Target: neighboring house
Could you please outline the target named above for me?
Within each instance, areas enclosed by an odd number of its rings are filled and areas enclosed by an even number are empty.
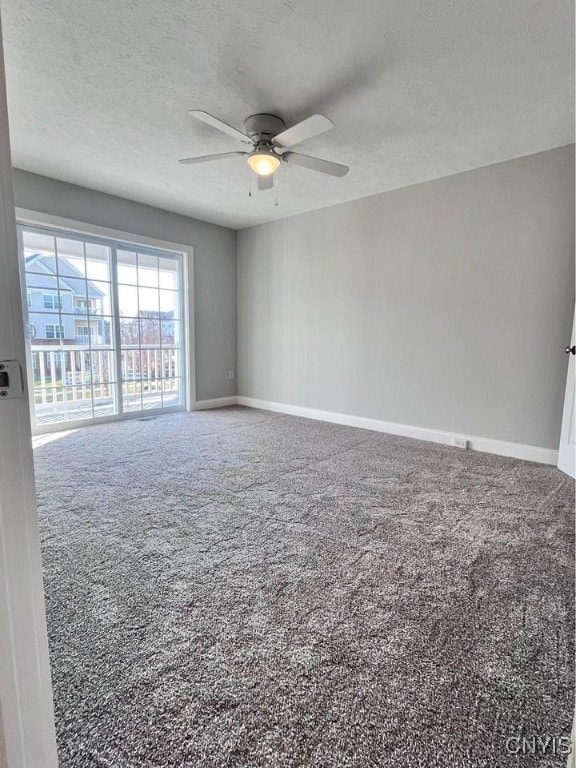
[[[28,313],[34,344],[58,345],[101,345],[110,343],[110,321],[102,318],[104,293],[71,264],[63,259],[59,259],[57,272],[55,256],[43,254],[34,254],[26,258],[26,281]]]
[[[68,384],[89,381],[92,374],[100,381],[110,381],[110,363],[106,352],[97,354],[88,350],[111,344],[111,320],[103,317],[105,294],[70,263],[63,259],[59,259],[57,269],[55,256],[38,253],[26,257],[25,261],[28,320],[32,345],[32,370],[35,381],[43,387],[63,381]]]

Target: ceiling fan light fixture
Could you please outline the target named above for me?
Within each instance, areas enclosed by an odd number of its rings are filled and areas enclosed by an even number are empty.
[[[259,176],[266,176],[275,172],[280,165],[280,158],[271,150],[260,148],[255,150],[247,156],[247,161],[251,169]]]

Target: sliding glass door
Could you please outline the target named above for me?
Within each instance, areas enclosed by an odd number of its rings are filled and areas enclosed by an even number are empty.
[[[119,343],[122,375],[122,398],[124,411],[137,411],[177,405],[182,401],[182,346],[180,276],[179,260],[165,255],[118,248],[117,253]]]
[[[116,417],[130,413],[182,408],[184,401],[184,374],[182,258],[180,254],[65,232],[21,225],[19,231],[29,363],[29,385],[33,422],[37,428]]]

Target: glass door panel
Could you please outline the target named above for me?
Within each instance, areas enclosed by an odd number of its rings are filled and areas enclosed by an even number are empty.
[[[111,241],[94,240],[72,233],[52,232],[22,225],[19,232],[29,356],[29,385],[34,424],[38,427],[116,416],[130,412],[181,406],[183,401],[182,367],[183,351],[181,322],[182,292],[181,255],[149,250],[130,249]]]
[[[39,426],[84,420],[117,413],[117,399],[112,385],[115,379],[114,319],[111,308],[112,288],[111,247],[99,245],[97,249],[81,237],[65,236],[23,227],[20,231],[20,245],[22,253],[30,362],[30,385],[35,425]]]
[[[117,261],[122,387],[124,410],[150,410],[181,405],[183,398],[183,388],[181,380],[181,363],[183,352],[180,324],[182,298],[181,291],[181,259],[177,256],[159,256],[148,251],[134,251],[117,248]]]

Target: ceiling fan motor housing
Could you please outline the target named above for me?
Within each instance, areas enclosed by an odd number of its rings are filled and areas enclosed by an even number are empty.
[[[275,136],[282,132],[285,128],[285,124],[283,120],[275,115],[267,114],[255,114],[247,118],[244,123],[245,133],[252,138],[255,143],[265,142],[270,143]]]

